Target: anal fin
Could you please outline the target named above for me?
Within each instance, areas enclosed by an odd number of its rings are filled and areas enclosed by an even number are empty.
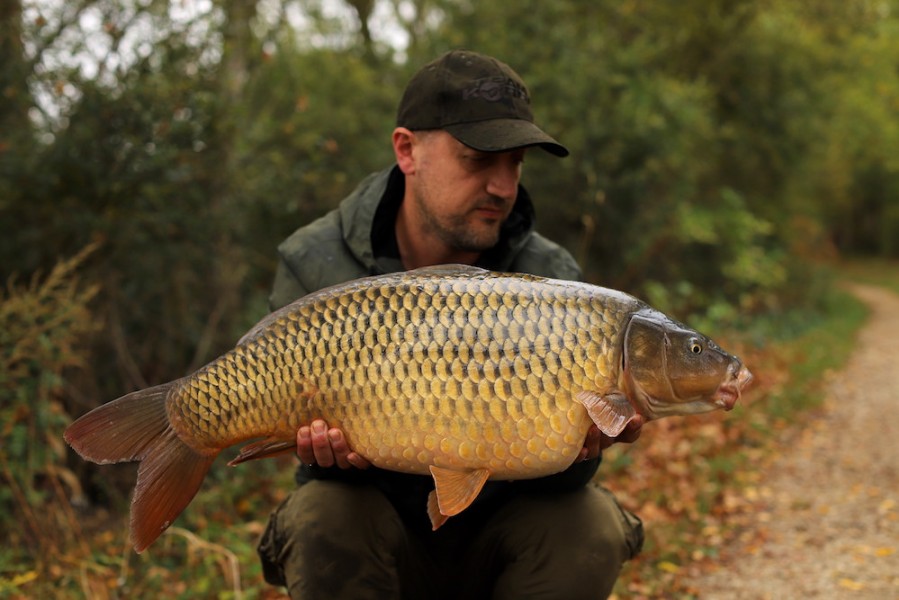
[[[431,491],[428,497],[428,508],[427,506],[428,513],[432,526],[432,530],[435,531],[445,523],[449,518],[445,515],[440,513],[436,491]]]
[[[460,513],[472,503],[478,495],[491,474],[488,469],[479,469],[468,471],[456,470],[439,467],[432,465],[430,470],[435,483],[435,491],[429,498],[429,513],[434,531],[445,522],[446,518]]]
[[[625,428],[630,421],[637,416],[636,411],[623,393],[617,391],[605,394],[589,391],[582,391],[575,395],[575,399],[585,406],[591,419],[604,434],[613,438],[618,436]]]

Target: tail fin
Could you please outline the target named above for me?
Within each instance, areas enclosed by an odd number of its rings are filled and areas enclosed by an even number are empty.
[[[67,428],[64,438],[79,455],[88,460],[101,464],[141,461],[131,509],[131,533],[133,546],[137,552],[143,551],[168,527],[190,502],[197,492],[217,453],[203,454],[184,443],[170,426],[166,410],[166,400],[174,382],[136,391],[95,409],[80,418]]]

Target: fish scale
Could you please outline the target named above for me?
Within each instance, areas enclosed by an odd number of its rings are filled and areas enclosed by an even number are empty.
[[[183,379],[128,394],[81,417],[66,430],[66,440],[85,458],[99,462],[141,461],[132,507],[132,539],[138,552],[151,543],[191,501],[216,455],[226,447],[250,440],[232,464],[294,450],[297,429],[320,417],[343,431],[350,448],[380,468],[434,476],[435,487],[427,509],[435,528],[471,504],[486,480],[534,478],[562,471],[576,459],[593,422],[609,436],[615,436],[639,413],[647,419],[731,407],[751,377],[741,363],[703,336],[671,320],[628,294],[585,284],[452,265],[357,280],[313,293],[263,319],[230,351]]]

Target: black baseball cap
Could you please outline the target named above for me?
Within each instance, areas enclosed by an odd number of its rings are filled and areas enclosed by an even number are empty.
[[[568,150],[534,123],[528,91],[522,79],[508,65],[494,58],[466,50],[455,50],[444,54],[418,71],[408,83],[398,108],[397,126],[415,130],[443,129],[464,144],[477,150],[488,152],[501,151],[530,146],[538,146],[557,156],[563,157],[569,154]]]

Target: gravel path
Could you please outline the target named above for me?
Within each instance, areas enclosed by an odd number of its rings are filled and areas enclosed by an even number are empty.
[[[899,296],[879,288],[855,285],[850,290],[871,308],[871,317],[858,336],[857,349],[845,370],[831,378],[823,411],[808,426],[784,439],[784,451],[766,471],[771,474],[760,489],[763,501],[750,529],[742,535],[739,547],[727,552],[714,572],[692,578],[689,583],[700,599],[788,599],[797,598],[899,600]]]

